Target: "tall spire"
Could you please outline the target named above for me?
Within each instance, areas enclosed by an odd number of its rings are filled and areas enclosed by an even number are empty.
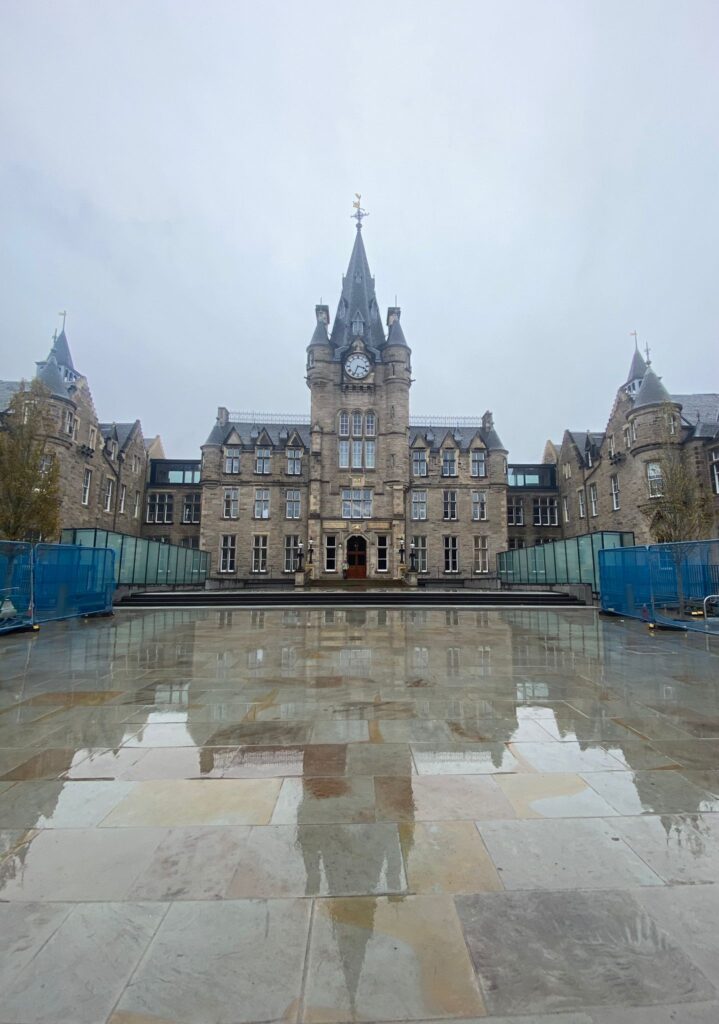
[[[342,290],[331,334],[331,343],[338,348],[344,348],[356,337],[360,338],[370,347],[378,349],[386,343],[375,293],[375,285],[371,273],[362,237],[362,217],[367,215],[361,208],[357,206],[357,222],[356,235],[346,274],[343,279]]]

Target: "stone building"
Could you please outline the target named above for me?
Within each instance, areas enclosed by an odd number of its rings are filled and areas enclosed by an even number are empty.
[[[232,414],[222,406],[202,452],[201,547],[211,552],[211,576],[220,582],[260,576],[275,577],[295,572],[301,553],[317,578],[396,579],[414,564],[421,575],[446,580],[487,577],[494,573],[496,553],[507,546],[507,456],[489,411],[475,420],[450,416],[432,419],[410,417],[411,353],[403,332],[400,307],[390,306],[383,324],[362,237],[362,214],[359,210],[356,235],[334,320],[330,325],[329,306],[315,306],[315,328],[307,348],[306,379],[310,392],[310,416]]]
[[[47,455],[59,463],[61,527],[96,527],[139,536],[143,528],[143,506],[147,458],[140,422],[99,422],[87,379],[74,366],[64,327],[60,334],[55,336],[47,359],[37,363],[36,377],[48,390],[50,414],[54,427],[47,439]],[[0,394],[1,413],[20,386],[20,382],[3,382]]]

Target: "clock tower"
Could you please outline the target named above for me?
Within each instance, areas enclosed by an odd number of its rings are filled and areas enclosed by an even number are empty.
[[[405,546],[405,497],[409,479],[409,392],[411,384],[411,354],[400,324],[401,310],[396,305],[388,309],[385,334],[362,236],[362,219],[366,216],[357,201],[356,235],[334,320],[331,326],[328,306],[315,306],[316,326],[307,350],[307,382],[311,392],[311,444],[309,494],[309,539],[316,554],[315,576],[393,578],[399,577],[399,548]]]

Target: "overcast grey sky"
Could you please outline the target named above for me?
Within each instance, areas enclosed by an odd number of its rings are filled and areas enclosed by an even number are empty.
[[[631,360],[633,329],[651,346],[654,367],[672,392],[719,391],[719,130],[719,4],[714,0],[582,0],[320,2],[108,0],[0,0],[0,379],[27,377],[47,352],[59,309],[68,309],[67,331],[77,368],[88,376],[101,419],[141,419],[146,436],[161,432],[170,457],[196,457],[220,406],[281,412],[308,412],[304,357],[320,295],[334,313],[353,240],[352,193],[359,190],[369,212],[363,235],[382,308],[398,300],[414,366],[412,412],[475,415],[490,407],[512,460],[538,460],[546,437],[560,438],[564,427],[602,429]]]

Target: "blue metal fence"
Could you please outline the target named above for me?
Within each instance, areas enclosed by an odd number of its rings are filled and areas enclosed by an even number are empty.
[[[589,584],[596,593],[599,587],[598,565],[597,558],[599,552],[608,548],[621,548],[634,544],[634,534],[630,532],[601,531],[594,533],[526,548],[516,549],[499,553],[497,560],[499,578],[503,583],[548,585],[555,584]]]
[[[654,545],[599,552],[600,604],[603,611],[679,628],[719,633],[719,540]]]
[[[100,613],[111,612],[115,584],[114,569],[115,555],[111,550],[76,546],[48,544],[31,545],[24,543],[1,541],[0,546],[0,633],[49,621]]]
[[[61,535],[61,544],[75,544],[91,547],[109,548],[116,553],[115,576],[117,584],[149,586],[158,585],[204,585],[209,569],[209,552],[144,539],[111,531],[91,529],[64,529]]]

